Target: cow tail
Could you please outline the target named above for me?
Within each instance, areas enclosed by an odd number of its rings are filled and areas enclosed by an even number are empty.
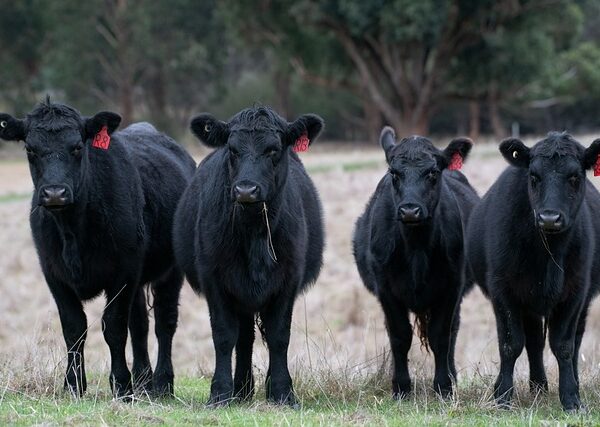
[[[258,313],[255,316],[255,323],[257,327],[260,332],[263,343],[267,344],[266,343],[266,333],[263,320]]]
[[[543,342],[545,343],[547,338],[548,328],[548,318],[549,317],[545,316],[543,318]]]
[[[423,349],[428,353],[430,353],[430,348],[428,340],[427,329],[430,317],[430,315],[428,311],[416,314],[415,317],[415,326],[417,334],[419,338],[422,351]]]

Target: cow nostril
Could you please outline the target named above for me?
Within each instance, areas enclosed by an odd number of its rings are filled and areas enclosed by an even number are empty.
[[[235,194],[238,201],[245,202],[249,202],[256,201],[258,198],[259,188],[255,185],[235,185]]]
[[[563,224],[563,219],[561,214],[557,212],[549,211],[544,212],[540,212],[538,215],[538,222],[539,226],[545,229],[550,230],[557,230],[561,228]]]
[[[545,223],[556,223],[560,222],[561,218],[561,215],[556,213],[549,214],[545,214],[543,213],[541,214],[540,215],[540,220]]]
[[[420,207],[416,206],[402,206],[404,207],[400,207],[400,211],[401,219],[411,221],[419,220],[420,219],[422,215],[422,211]]]

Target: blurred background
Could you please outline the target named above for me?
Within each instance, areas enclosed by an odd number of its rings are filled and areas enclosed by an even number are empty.
[[[48,93],[56,101],[69,103],[87,115],[107,108],[121,114],[125,123],[146,119],[187,146],[198,161],[209,151],[198,147],[187,128],[191,116],[207,110],[223,120],[252,103],[270,104],[289,120],[305,112],[316,112],[326,120],[325,136],[302,157],[322,196],[327,232],[325,266],[317,284],[296,302],[290,354],[292,370],[296,373],[307,367],[373,373],[389,361],[387,337],[379,303],[363,288],[350,250],[353,226],[387,167],[376,140],[382,125],[392,124],[400,135],[421,133],[443,146],[456,134],[470,135],[477,143],[463,170],[481,196],[506,166],[493,143],[512,134],[524,135],[528,144],[551,129],[569,131],[587,146],[598,132],[600,112],[600,2],[596,0],[278,0],[201,0],[0,0],[0,110],[22,117]],[[32,185],[21,144],[0,143],[0,386],[21,390],[33,381],[62,384],[65,351],[56,308],[40,271],[28,223]],[[490,305],[476,288],[464,301],[456,360],[463,379],[481,375],[492,385],[498,366],[495,326]],[[211,373],[213,353],[207,305],[186,286],[182,294],[180,326],[173,345],[176,375]],[[86,304],[89,326],[86,367],[92,372],[107,372],[110,357],[99,326],[104,298]],[[584,383],[599,378],[600,307],[595,303],[580,355]],[[431,379],[433,357],[422,351],[415,338],[411,352],[411,372]],[[266,351],[258,338],[255,365],[262,374],[267,366]],[[545,356],[552,374],[556,373],[554,360],[548,349]],[[523,380],[526,361],[520,360],[518,369]],[[150,338],[154,357],[157,344]]]
[[[383,124],[392,124],[400,133],[494,135],[497,139],[514,132],[542,134],[551,128],[580,132],[595,129],[600,111],[600,2],[591,0],[276,0],[88,0],[0,0],[0,108],[22,116],[47,93],[90,114],[101,108],[118,111],[125,121],[149,120],[178,139],[187,134],[189,116],[207,110],[225,119],[243,107],[256,102],[272,105],[287,119],[307,111],[317,111],[327,120],[327,140],[350,141],[374,140]]]

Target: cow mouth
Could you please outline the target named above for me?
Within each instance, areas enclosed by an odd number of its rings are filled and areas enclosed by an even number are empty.
[[[544,234],[550,235],[554,235],[562,233],[564,231],[564,227],[557,228],[551,227],[539,227],[540,231]]]
[[[60,212],[68,209],[71,205],[72,204],[49,204],[45,205],[41,205],[50,212]]]
[[[264,202],[265,201],[260,200],[254,201],[242,201],[236,200],[234,203],[234,205],[240,206],[243,208],[249,207],[253,207],[262,206]]]
[[[424,219],[401,219],[402,224],[409,227],[414,227],[422,225],[426,222],[425,221]]]

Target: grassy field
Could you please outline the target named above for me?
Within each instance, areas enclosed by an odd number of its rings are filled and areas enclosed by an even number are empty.
[[[441,400],[425,384],[417,384],[417,390],[411,398],[401,402],[392,400],[380,377],[346,380],[330,378],[319,380],[320,373],[311,372],[309,382],[297,381],[297,392],[302,403],[299,409],[275,406],[265,403],[262,388],[252,403],[233,404],[225,408],[212,409],[203,405],[208,395],[210,381],[207,377],[177,379],[176,383],[177,397],[172,399],[154,400],[142,395],[130,403],[111,400],[105,377],[91,376],[92,384],[85,398],[74,399],[52,389],[23,392],[5,389],[0,396],[0,424],[5,425],[233,425],[352,425],[363,426],[386,425],[542,425],[600,425],[600,413],[594,409],[574,414],[565,414],[560,408],[556,393],[540,396],[530,396],[523,383],[519,385],[515,407],[511,409],[496,408],[489,400],[491,378],[481,378],[460,383],[458,391],[452,399]],[[590,408],[597,408],[600,401],[596,386],[583,385],[582,396]]]
[[[32,242],[28,222],[31,179],[21,151],[0,165],[0,312],[0,425],[151,425],[449,425],[600,425],[600,303],[592,305],[580,355],[582,399],[589,409],[573,416],[562,413],[557,394],[557,372],[555,359],[547,348],[544,355],[552,389],[547,396],[531,396],[526,385],[528,370],[525,356],[521,357],[516,366],[517,390],[514,409],[509,410],[495,408],[489,396],[499,366],[495,326],[490,304],[476,288],[463,301],[456,355],[459,378],[458,391],[452,400],[441,401],[430,389],[434,357],[422,351],[416,338],[409,354],[411,375],[415,384],[415,394],[405,402],[396,403],[390,397],[389,347],[381,310],[376,300],[364,289],[355,267],[351,251],[351,236],[354,223],[386,168],[382,151],[378,148],[349,146],[316,147],[302,157],[320,192],[323,203],[327,234],[324,268],[315,286],[298,299],[294,313],[289,358],[301,409],[278,408],[264,402],[264,390],[259,389],[253,403],[218,409],[205,409],[214,356],[206,303],[185,286],[181,298],[179,327],[173,344],[177,399],[156,401],[141,396],[131,404],[111,400],[107,378],[109,355],[101,330],[101,315],[105,299],[99,298],[86,304],[89,329],[86,347],[86,362],[89,386],[86,397],[76,401],[62,393],[62,375],[65,368],[64,345],[56,308],[42,276]],[[506,165],[494,145],[475,146],[471,158],[465,163],[464,172],[480,194],[484,193]],[[258,382],[262,382],[268,363],[266,347],[257,339],[254,361]],[[157,355],[156,340],[151,335],[149,342],[152,359]],[[587,145],[592,138],[581,138]],[[197,152],[198,160],[206,152]]]

